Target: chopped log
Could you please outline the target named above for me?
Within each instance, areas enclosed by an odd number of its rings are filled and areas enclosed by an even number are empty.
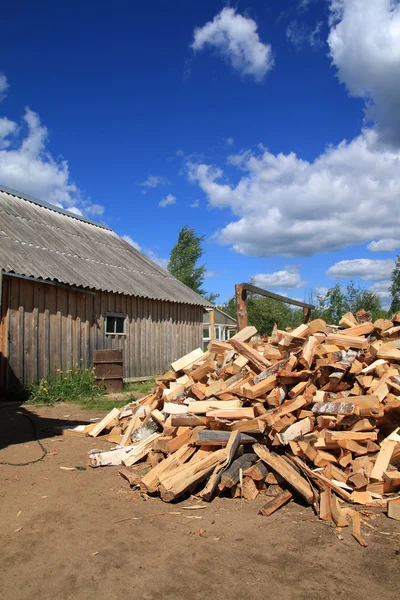
[[[227,445],[231,435],[230,431],[204,430],[198,430],[192,437],[191,442],[197,446],[202,446],[206,447],[211,446],[217,446],[222,447]],[[255,438],[249,435],[240,432],[240,444],[248,444],[253,443],[257,440]]]
[[[170,455],[164,460],[159,463],[148,472],[142,479],[140,484],[142,491],[150,494],[155,492],[159,485],[159,478],[162,474],[167,472],[188,461],[195,452],[195,448],[187,446],[183,446],[175,453]]]
[[[339,322],[339,325],[343,327],[349,328],[350,327],[357,326],[358,324],[357,320],[351,312],[349,312],[342,316],[342,317]]]
[[[292,487],[310,504],[312,504],[314,499],[314,494],[308,481],[301,476],[292,465],[283,458],[277,455],[270,453],[265,447],[260,444],[256,444],[252,447],[256,453],[266,464],[269,467],[275,471]]]
[[[381,447],[373,468],[371,474],[371,480],[381,481],[383,476],[384,471],[386,471],[391,459],[392,454],[396,445],[396,444],[400,442],[400,437],[399,432],[400,428],[398,427],[381,443]]]
[[[353,348],[362,350],[366,350],[368,347],[368,342],[365,338],[356,336],[352,336],[341,334],[328,334],[326,340],[330,343],[334,344],[342,348],[347,348],[345,349]]]
[[[271,366],[269,362],[248,344],[243,342],[237,339],[236,340],[232,339],[231,341],[232,345],[237,352],[242,355],[246,357],[253,366],[261,372],[262,371],[270,366]]]
[[[207,400],[191,402],[187,405],[187,412],[193,414],[201,414],[205,415],[209,411],[213,409],[237,409],[242,407],[242,403],[240,400],[224,401],[213,399],[209,399]]]
[[[172,369],[176,372],[182,370],[192,364],[197,360],[204,356],[204,353],[199,347],[188,354],[182,357],[171,364]]]
[[[141,442],[140,442],[129,451],[121,461],[124,466],[130,466],[137,462],[143,458],[149,453],[152,448],[153,442],[162,434],[154,433],[149,437]]]
[[[219,487],[219,490],[222,491],[227,488],[231,488],[239,482],[240,472],[241,470],[244,471],[257,461],[257,455],[253,453],[247,453],[249,454],[244,454],[233,461],[229,468],[223,473]]]
[[[111,424],[113,420],[117,418],[120,412],[120,410],[114,407],[106,416],[89,431],[88,436],[95,437]]]
[[[332,521],[331,503],[332,493],[330,488],[327,488],[321,491],[320,497],[320,501],[319,514],[320,519],[330,522]]]
[[[256,485],[252,479],[248,477],[245,477],[243,481],[242,488],[242,496],[245,500],[250,501],[254,500],[258,495],[259,491]]]
[[[304,436],[312,430],[313,422],[313,418],[307,417],[298,421],[291,425],[284,431],[278,434],[279,439],[281,443],[285,445],[289,443],[289,441],[298,439],[300,437]]]
[[[244,471],[244,476],[249,477],[255,481],[262,481],[267,477],[268,473],[268,471],[264,463],[261,460]]]
[[[347,518],[347,512],[340,507],[339,501],[336,495],[332,494],[330,503],[331,513],[333,520],[338,527],[345,527],[349,525]]]
[[[254,385],[249,387],[246,391],[246,397],[252,399],[257,398],[267,393],[276,387],[277,383],[277,378],[275,375],[271,375],[258,383]]]
[[[231,432],[226,448],[226,460],[221,464],[216,466],[214,472],[205,487],[199,495],[206,501],[210,501],[220,481],[223,474],[232,462],[238,450],[240,444],[241,436],[240,432]]]
[[[289,490],[284,490],[284,491],[270,500],[259,510],[259,514],[265,516],[269,516],[288,502],[293,498],[292,494]]]
[[[166,502],[170,502],[178,498],[204,480],[214,469],[216,465],[222,462],[226,459],[226,449],[221,449],[210,453],[202,459],[196,462],[182,465],[176,469],[166,478],[162,477],[160,488],[160,495],[162,500]]]
[[[388,499],[387,504],[387,511],[388,517],[396,520],[400,521],[400,497],[396,497],[398,498]]]
[[[257,335],[257,328],[253,326],[246,326],[235,334],[230,340],[231,343],[233,339],[234,340],[239,340],[243,342],[247,342],[249,340],[254,336]]]
[[[367,335],[373,332],[374,330],[374,325],[370,322],[364,322],[366,323],[349,328],[346,329],[342,331],[342,335],[359,336]]]

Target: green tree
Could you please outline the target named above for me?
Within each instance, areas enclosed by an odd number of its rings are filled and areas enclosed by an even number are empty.
[[[391,275],[391,281],[390,290],[392,297],[392,301],[390,307],[390,313],[397,313],[400,309],[400,256],[397,254],[395,265]]]
[[[198,263],[204,252],[202,248],[202,243],[205,237],[196,234],[194,229],[189,229],[186,224],[180,231],[176,245],[172,249],[169,262],[167,268],[169,272],[179,280],[212,303],[219,297],[219,294],[207,293],[203,288],[206,270],[206,266]]]
[[[317,297],[319,304],[316,312],[328,323],[333,324],[338,324],[340,319],[345,313],[350,312],[354,314],[363,309],[372,313],[373,320],[386,316],[386,312],[382,307],[381,298],[375,293],[356,285],[352,280],[344,289],[338,284],[329,289],[325,295]]]
[[[270,335],[275,324],[281,329],[288,327],[296,327],[303,322],[303,315],[302,310],[293,309],[284,303],[267,297],[249,294],[247,299],[248,311],[248,320],[249,324],[255,326],[259,334],[265,334]],[[231,298],[227,303],[221,306],[222,310],[236,319],[236,306],[235,299]]]

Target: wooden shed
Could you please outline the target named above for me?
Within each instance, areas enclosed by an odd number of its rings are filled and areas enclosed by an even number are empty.
[[[124,379],[163,373],[172,361],[202,345],[203,310],[209,303],[129,244],[109,228],[0,185],[0,290],[1,294],[0,349],[0,388],[8,389],[18,381],[25,384],[44,378],[58,369],[72,369],[77,365],[92,367],[95,351],[102,349],[122,349],[124,358]]]

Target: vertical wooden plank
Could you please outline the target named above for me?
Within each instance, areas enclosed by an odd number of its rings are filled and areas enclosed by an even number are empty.
[[[160,311],[161,305],[161,301],[153,300],[154,310],[154,338],[152,343],[154,350],[155,359],[154,364],[154,374],[156,375],[161,374],[160,361],[160,355],[161,333]]]
[[[33,327],[33,283],[25,280],[21,280],[20,285],[20,329],[22,326],[23,332],[20,331],[20,337],[22,349],[21,359],[23,363],[22,368],[22,381],[24,385],[31,383],[33,380],[32,367],[32,349]]]
[[[88,295],[89,294],[84,294],[85,302],[85,316],[84,339],[84,363],[86,368],[91,368],[93,365],[91,361],[90,352],[90,340],[91,318],[91,309],[92,303],[91,305],[92,296]]]
[[[77,292],[69,289],[68,300],[68,362],[69,364],[68,369],[72,369],[76,368],[78,361],[78,342],[76,322],[77,316]]]
[[[83,294],[76,292],[76,298],[77,314],[75,323],[76,335],[76,363],[80,369],[83,365],[83,359],[84,361],[83,352],[84,332],[86,319],[85,300]]]
[[[89,364],[92,369],[94,365],[94,356],[96,341],[96,332],[97,326],[95,314],[95,295],[91,295],[87,297],[88,306],[88,310],[89,332]]]
[[[68,298],[69,290],[66,288],[58,288],[57,301],[57,317],[58,339],[58,368],[64,371],[68,369],[68,355],[69,351],[68,344]]]
[[[152,318],[150,312],[150,300],[146,298],[145,300],[146,318],[146,366],[145,375],[152,375],[151,338]]]
[[[145,329],[146,331],[145,315],[144,298],[139,298],[140,318],[140,370],[139,375],[144,375],[145,373],[146,344]]]
[[[49,333],[50,337],[49,342],[49,374],[53,375],[58,367],[59,358],[58,327],[57,303],[58,287],[51,285],[47,285],[47,300],[46,305],[49,309]]]
[[[128,295],[127,300],[127,339],[128,355],[129,357],[127,363],[127,377],[135,377],[132,374],[134,370],[133,364],[134,362],[134,342],[135,344],[134,335],[134,327],[133,304],[133,297]]]
[[[139,297],[133,297],[132,300],[133,329],[133,342],[134,360],[133,360],[135,376],[139,376],[140,362],[140,341],[139,318]]]
[[[9,327],[9,364],[10,370],[9,374],[10,378],[9,384],[12,385],[14,380],[20,378],[18,357],[19,347],[19,288],[20,280],[12,278],[10,281],[10,304]]]
[[[39,380],[39,365],[38,361],[39,357],[38,332],[39,328],[39,312],[37,307],[34,307],[32,314],[32,381],[35,382]]]
[[[8,373],[9,343],[9,312],[10,280],[11,279],[3,275],[1,284],[2,288],[1,299],[2,297],[1,308],[1,338],[0,357],[1,361],[0,370],[0,388],[3,389],[7,388]]]
[[[32,341],[33,351],[33,380],[36,381],[40,380],[43,376],[44,370],[44,338],[43,334],[44,328],[43,329],[44,319],[44,288],[45,284],[38,283],[34,283],[33,310],[33,337]]]

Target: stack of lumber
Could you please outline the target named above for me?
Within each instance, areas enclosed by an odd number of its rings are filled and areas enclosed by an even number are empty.
[[[353,535],[361,544],[365,544],[360,532],[360,517],[355,505],[377,506],[387,509],[389,515],[400,519],[400,433],[400,312],[392,318],[371,322],[369,313],[361,311],[355,316],[349,312],[341,319],[339,327],[327,325],[320,317],[289,332],[275,328],[271,336],[261,339],[252,325],[243,329],[228,342],[212,341],[205,353],[199,348],[171,364],[170,370],[159,378],[152,394],[121,409],[114,409],[99,423],[91,427],[89,434],[94,437],[103,432],[116,447],[108,452],[92,451],[90,458],[92,466],[115,464],[124,465],[121,474],[147,494],[157,494],[167,503],[193,492],[207,502],[217,495],[227,495],[250,500],[264,494],[266,502],[259,513],[269,515],[293,498],[313,505],[321,518],[341,526],[353,522]],[[141,467],[140,476],[132,466],[146,460],[147,473]]]

